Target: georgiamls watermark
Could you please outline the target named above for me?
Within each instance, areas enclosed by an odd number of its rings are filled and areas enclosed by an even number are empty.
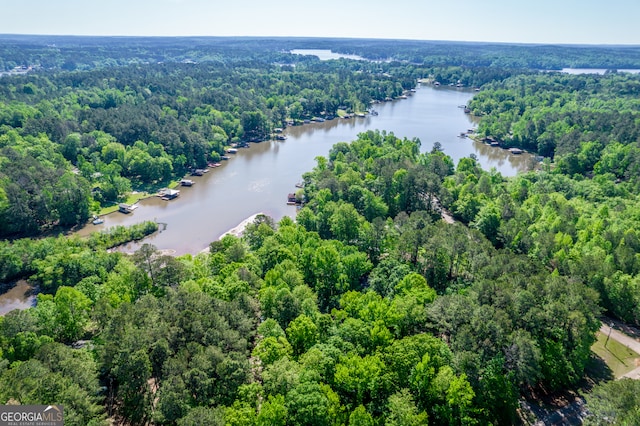
[[[0,426],[64,426],[64,421],[63,405],[0,405]]]

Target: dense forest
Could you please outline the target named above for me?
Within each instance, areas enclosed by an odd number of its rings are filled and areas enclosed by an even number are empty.
[[[36,308],[10,313],[2,321],[3,357],[12,363],[3,374],[2,397],[32,402],[46,386],[29,376],[44,373],[62,389],[50,391],[80,423],[105,416],[93,395],[100,382],[105,383],[106,414],[122,416],[135,423],[234,424],[356,424],[363,422],[458,424],[514,422],[518,392],[535,385],[558,389],[580,379],[598,323],[597,293],[573,278],[555,274],[523,255],[496,249],[479,231],[440,220],[431,199],[441,191],[443,177],[467,173],[463,168],[455,173],[450,160],[439,151],[419,155],[417,142],[371,131],[350,144],[337,145],[305,179],[310,202],[299,214],[297,225],[286,217],[276,226],[265,216],[249,227],[243,240],[230,236],[211,244],[210,253],[177,258],[159,255],[148,245],[130,258],[119,254],[78,256],[83,269],[78,276],[65,280],[75,264],[54,253],[34,262],[43,271],[34,275],[51,295],[40,294]],[[92,336],[91,343],[79,350],[63,346]],[[82,368],[83,378],[72,375],[76,368]],[[76,391],[70,396],[63,391],[72,386]]]
[[[17,38],[3,46],[5,67],[23,64],[16,57],[43,68],[26,74],[0,77],[0,237],[0,282],[25,278],[40,288],[36,307],[0,316],[0,402],[64,404],[67,424],[290,425],[326,425],[513,424],[521,421],[520,400],[577,386],[593,356],[590,350],[603,313],[640,325],[639,145],[638,76],[621,73],[576,76],[534,71],[533,60],[550,68],[613,60],[616,49],[517,46],[483,47],[498,59],[482,64],[481,45],[450,45],[446,61],[417,42],[398,46],[392,62],[322,60],[285,53],[301,40],[265,40],[259,53],[260,39],[196,40],[186,51],[181,40],[114,40],[61,38],[49,45]],[[367,109],[370,101],[397,97],[421,79],[481,88],[468,107],[480,119],[477,136],[495,138],[505,147],[521,147],[545,157],[538,170],[510,178],[480,168],[473,155],[454,164],[437,143],[430,152],[421,152],[419,139],[399,138],[383,130],[361,133],[355,141],[338,143],[303,177],[305,205],[294,220],[258,216],[241,238],[230,235],[211,243],[207,253],[171,257],[145,244],[131,257],[110,249],[158,230],[154,222],[86,237],[42,236],[42,232],[84,223],[91,213],[120,200],[134,188],[167,183],[191,169],[219,159],[228,144],[268,138],[273,129],[298,120]],[[587,397],[593,424],[632,424],[638,420],[636,382],[618,381],[597,386]],[[346,40],[333,50],[374,58],[390,57],[389,44]],[[634,66],[634,48],[627,48],[616,64]],[[332,40],[315,40],[312,47],[327,48]],[[460,57],[477,58],[467,67]]]
[[[636,324],[640,323],[638,280],[639,269],[637,223],[640,158],[640,107],[637,96],[640,85],[640,77],[631,75],[579,76],[547,75],[532,77],[515,77],[490,87],[472,100],[471,109],[484,117],[480,125],[481,133],[497,136],[507,146],[520,146],[553,158],[542,167],[548,172],[523,175],[503,183],[481,184],[483,180],[450,182],[450,206],[460,219],[481,229],[485,235],[499,247],[507,247],[543,261],[564,275],[579,275],[582,281],[599,291],[603,306],[618,317]],[[509,199],[501,194],[512,194]]]

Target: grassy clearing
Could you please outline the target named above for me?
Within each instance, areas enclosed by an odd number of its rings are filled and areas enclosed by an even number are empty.
[[[126,199],[123,203],[128,204],[134,204],[141,200],[155,195],[156,194],[151,194],[147,192],[133,192],[128,195]],[[99,215],[105,215],[117,211],[119,208],[119,203],[117,203],[112,205],[104,207],[100,210]]]
[[[607,335],[599,332],[597,334],[597,340],[591,348],[592,352],[602,359],[611,370],[615,378],[617,378],[636,368],[637,368],[636,361],[640,359],[640,355],[623,345],[612,339],[607,340]]]
[[[143,199],[155,196],[158,191],[162,188],[176,188],[179,184],[179,180],[172,180],[167,184],[159,183],[143,186],[128,194],[126,200],[122,202],[129,205],[134,204]],[[115,203],[112,205],[106,206],[100,209],[98,215],[105,215],[117,211],[120,203]]]

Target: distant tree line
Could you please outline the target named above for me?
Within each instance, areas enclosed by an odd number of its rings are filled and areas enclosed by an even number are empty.
[[[558,70],[564,68],[592,68],[619,69],[640,68],[640,49],[636,46],[577,46],[406,40],[377,40],[326,38],[208,37],[107,37],[1,35],[0,40],[0,71],[8,71],[17,66],[38,66],[43,68],[71,71],[136,64],[141,65],[174,62],[216,63],[232,66],[240,62],[284,63],[291,64],[313,61],[312,57],[302,57],[289,54],[292,49],[325,49],[344,54],[355,54],[372,61],[396,61],[424,66],[448,67],[455,66],[547,70]]]

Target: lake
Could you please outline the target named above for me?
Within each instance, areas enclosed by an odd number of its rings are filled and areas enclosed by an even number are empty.
[[[304,55],[308,55],[315,56],[322,60],[340,59],[341,58],[357,60],[367,60],[359,55],[345,54],[335,53],[330,50],[320,49],[294,49],[290,51],[291,54]]]
[[[138,208],[130,214],[114,213],[104,217],[105,222],[99,226],[90,224],[78,232],[83,235],[117,225],[130,225],[146,220],[161,222],[161,230],[143,241],[174,254],[198,253],[228,230],[255,213],[262,212],[278,220],[284,216],[295,217],[297,207],[286,205],[287,194],[295,191],[295,184],[300,181],[302,174],[313,169],[316,156],[327,156],[330,149],[336,142],[349,142],[356,139],[358,134],[367,130],[379,129],[394,133],[397,137],[420,138],[422,152],[430,151],[435,141],[440,142],[445,153],[452,157],[457,164],[459,159],[475,153],[484,169],[495,168],[505,176],[511,176],[530,167],[532,163],[532,155],[512,155],[508,151],[472,141],[458,136],[474,126],[473,119],[459,107],[469,101],[474,92],[464,90],[419,85],[414,95],[407,98],[374,105],[379,116],[354,117],[350,119],[339,119],[286,128],[286,141],[268,141],[250,144],[250,148],[241,149],[220,167],[212,169],[201,177],[191,177],[196,183],[191,187],[182,187],[179,198],[167,202],[155,197],[140,201]],[[132,243],[121,249],[130,252],[136,250],[140,244]]]
[[[563,68],[560,72],[574,75],[589,74],[593,74],[604,75],[610,69],[596,68]],[[618,69],[615,71],[622,73],[629,73],[636,74],[640,73],[640,69]]]

